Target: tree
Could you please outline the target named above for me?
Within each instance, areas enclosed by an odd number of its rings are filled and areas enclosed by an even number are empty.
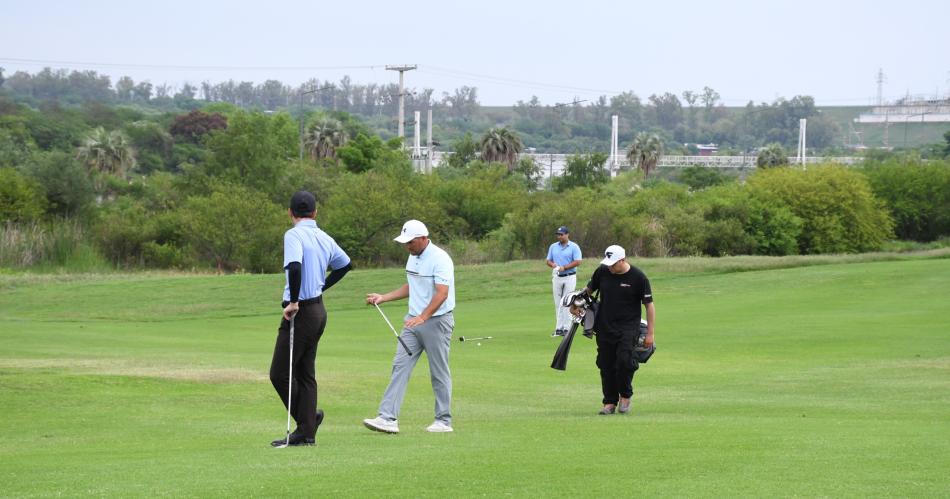
[[[554,180],[554,189],[559,192],[579,187],[591,187],[609,181],[609,175],[604,168],[608,155],[604,153],[593,152],[585,155],[572,155],[568,157],[563,174]]]
[[[133,93],[135,86],[133,79],[127,76],[123,76],[115,83],[115,91],[120,102],[131,101],[133,97]]]
[[[200,143],[204,136],[214,131],[227,128],[227,118],[219,113],[207,113],[197,110],[195,110],[183,115],[179,115],[175,117],[168,131],[174,136],[196,144]]]
[[[504,128],[492,128],[481,138],[480,145],[481,159],[486,162],[498,162],[506,165],[509,171],[513,170],[523,146],[521,139],[515,132],[503,127]]]
[[[309,126],[305,139],[305,145],[311,157],[315,159],[336,159],[337,155],[337,149],[345,145],[349,138],[347,133],[340,121],[328,118],[322,118]]]
[[[466,133],[463,137],[454,142],[453,147],[453,153],[449,155],[447,160],[448,166],[459,169],[464,167],[473,160],[477,159],[478,145],[475,141],[470,133]]]
[[[657,134],[649,134],[642,132],[636,136],[627,153],[627,157],[632,167],[643,169],[645,179],[648,178],[663,154],[663,143]]]
[[[97,127],[86,138],[78,150],[77,156],[96,177],[96,189],[100,191],[103,185],[102,180],[102,175],[112,175],[123,179],[126,174],[136,163],[135,154],[125,135],[119,131],[107,132],[103,127]]]
[[[770,168],[788,165],[788,155],[784,148],[778,143],[771,143],[760,150],[756,159],[757,168]]]
[[[286,166],[291,159],[296,157],[299,149],[298,127],[287,113],[278,113],[271,116],[260,112],[238,112],[229,117],[227,128],[210,134],[205,143],[214,156],[204,164],[207,173],[273,195],[275,199],[282,199],[286,194]]]

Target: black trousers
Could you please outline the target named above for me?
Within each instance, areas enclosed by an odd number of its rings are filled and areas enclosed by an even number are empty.
[[[603,334],[599,332],[596,337],[598,350],[596,364],[600,371],[604,404],[617,404],[620,398],[631,398],[633,394],[632,382],[635,372],[639,366],[634,354],[635,345],[638,333],[635,328],[628,331],[614,332]]]
[[[296,433],[314,438],[316,431],[317,385],[315,375],[315,361],[318,343],[324,331],[328,319],[322,300],[318,303],[313,303],[301,306],[295,317],[291,401],[290,412],[297,424]],[[282,318],[279,328],[270,369],[270,379],[286,409],[288,402],[288,382],[290,362],[289,321]]]

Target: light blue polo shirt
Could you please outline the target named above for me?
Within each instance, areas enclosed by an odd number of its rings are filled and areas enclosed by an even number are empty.
[[[557,265],[562,267],[576,260],[582,260],[581,250],[577,244],[572,241],[568,241],[566,245],[562,245],[558,242],[553,243],[549,248],[547,256],[547,260],[553,261]],[[573,268],[567,271],[577,271]]]
[[[430,241],[419,256],[410,255],[406,265],[407,280],[409,287],[409,314],[413,316],[419,316],[431,302],[435,292],[435,284],[448,285],[448,295],[446,299],[432,316],[438,316],[453,311],[455,304],[454,281],[454,265],[452,259],[445,251]]]
[[[298,299],[301,301],[321,296],[328,267],[336,270],[346,266],[350,263],[350,258],[337,244],[334,239],[319,228],[313,219],[303,219],[285,233],[284,238],[284,267],[293,262],[300,262],[302,272],[301,287]],[[283,301],[290,301],[289,283],[285,283],[283,295]]]

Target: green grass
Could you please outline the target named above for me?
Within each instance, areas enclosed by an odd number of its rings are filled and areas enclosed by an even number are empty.
[[[284,496],[345,497],[850,496],[946,497],[950,484],[945,472],[950,466],[950,262],[944,249],[921,254],[778,258],[664,259],[638,261],[650,274],[657,301],[657,354],[636,377],[633,415],[595,416],[600,400],[593,342],[577,338],[566,373],[548,368],[557,342],[547,336],[552,326],[548,275],[540,261],[459,267],[456,336],[490,334],[498,339],[481,345],[453,343],[455,434],[427,435],[433,404],[425,363],[416,369],[400,418],[400,436],[368,432],[359,421],[373,415],[388,378],[395,341],[375,311],[360,304],[363,293],[388,290],[403,282],[401,269],[355,271],[328,294],[330,323],[318,355],[320,405],[328,414],[315,448],[271,449],[266,442],[283,434],[286,416],[266,376],[276,331],[281,275],[206,276],[168,273],[87,275],[0,274],[0,496]],[[401,316],[404,303],[383,305],[392,320]]]

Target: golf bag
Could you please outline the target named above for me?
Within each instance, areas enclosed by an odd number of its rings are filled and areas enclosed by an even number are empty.
[[[583,324],[584,337],[593,338],[593,328],[598,304],[597,297],[588,295],[583,289],[566,295],[563,299],[561,305],[571,309],[572,323],[570,330],[562,339],[551,363],[552,368],[558,370],[566,370],[566,365],[573,339],[579,327]]]

